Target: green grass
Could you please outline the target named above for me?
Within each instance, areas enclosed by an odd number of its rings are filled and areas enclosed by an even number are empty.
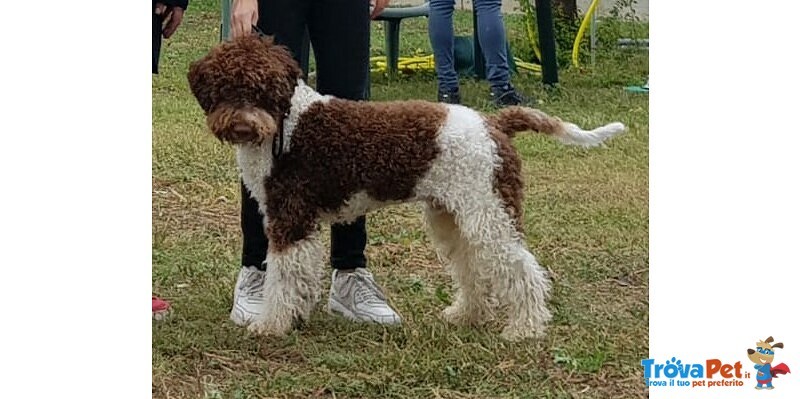
[[[534,75],[520,74],[513,81],[523,91],[538,98],[542,110],[588,127],[619,120],[630,126],[629,132],[599,149],[568,148],[531,134],[520,135],[514,142],[524,159],[527,240],[538,259],[554,273],[553,322],[545,338],[510,344],[499,338],[499,324],[479,329],[455,327],[444,323],[437,315],[452,299],[452,286],[432,253],[417,206],[393,207],[368,216],[370,268],[405,321],[401,329],[349,323],[318,310],[304,328],[278,340],[254,337],[227,321],[240,254],[238,181],[232,150],[216,141],[206,130],[203,114],[189,93],[185,76],[189,62],[202,56],[218,40],[219,24],[216,2],[201,0],[194,2],[180,31],[163,46],[162,73],[153,77],[153,291],[173,302],[173,315],[152,325],[153,396],[159,398],[305,398],[309,397],[342,398],[490,398],[645,397],[638,364],[648,353],[648,97],[625,93],[622,86],[641,83],[648,73],[647,54],[603,50],[594,69],[562,71],[560,88],[546,91]],[[371,91],[374,100],[418,98],[435,100],[436,87],[432,73],[390,79],[374,74]],[[402,33],[404,54],[430,51],[424,19],[405,21]],[[485,83],[462,79],[464,102],[479,109],[487,109]],[[519,18],[511,17],[506,21],[512,43],[524,40]],[[375,23],[372,47],[375,55],[383,53],[381,24]],[[458,13],[458,32],[470,33],[469,14]]]

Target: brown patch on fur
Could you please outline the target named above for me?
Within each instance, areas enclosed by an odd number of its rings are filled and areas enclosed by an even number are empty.
[[[291,244],[308,237],[317,227],[320,214],[338,212],[354,194],[362,191],[377,201],[403,201],[412,197],[417,183],[426,173],[439,153],[436,137],[446,118],[447,110],[440,104],[418,101],[394,102],[358,102],[332,98],[329,102],[312,104],[301,116],[291,135],[290,150],[274,160],[270,176],[266,178],[268,233],[271,249],[284,252]],[[209,118],[209,125],[217,136],[228,141],[257,143],[273,126],[281,130],[284,116],[288,113],[301,70],[285,47],[274,45],[271,39],[247,36],[219,45],[206,56],[192,65],[188,76],[192,92]]]
[[[270,239],[290,243],[310,233],[315,227],[319,213],[334,213],[341,209],[354,194],[363,191],[376,201],[403,201],[412,197],[417,183],[427,172],[440,151],[435,138],[447,115],[446,109],[438,104],[419,101],[395,102],[361,102],[333,99],[326,103],[314,103],[301,116],[292,134],[290,150],[279,158],[266,182],[268,203],[267,210],[270,226]],[[286,226],[274,226],[276,220],[286,219]]]
[[[489,127],[489,132],[492,139],[496,143],[498,154],[502,160],[500,167],[495,172],[495,176],[494,187],[502,199],[508,212],[515,224],[516,229],[521,233],[523,232],[523,187],[521,159],[513,146],[511,139],[508,135],[502,133],[495,128]]]
[[[494,127],[506,135],[513,138],[517,132],[528,131],[535,131],[541,133],[553,135],[558,135],[563,134],[564,130],[563,122],[559,118],[550,116],[538,110],[532,108],[519,106],[512,106],[503,109],[492,115],[486,115],[485,119],[489,125]]]
[[[211,130],[219,140],[229,142],[233,144],[244,143],[260,143],[265,140],[272,137],[277,132],[277,127],[275,121],[270,114],[261,109],[250,106],[240,109],[222,104],[207,116],[207,124]]]
[[[269,242],[270,250],[280,254],[294,244],[309,237],[311,233],[319,227],[317,210],[301,198],[291,196],[303,191],[306,195],[311,191],[301,186],[301,180],[293,179],[280,181],[278,188],[270,190],[267,203],[268,224],[267,235]],[[281,193],[289,192],[293,190],[293,194],[286,195]]]
[[[280,126],[284,116],[290,107],[290,99],[302,72],[286,47],[273,44],[271,36],[262,38],[254,35],[241,37],[219,45],[210,51],[206,56],[191,64],[188,77],[191,90],[204,112],[209,116],[220,108],[242,109],[252,107],[265,111],[272,118],[275,125]],[[216,118],[209,118],[209,126],[217,137],[229,135],[213,129],[226,124],[215,123]],[[238,137],[260,138],[261,134],[256,132],[246,133],[240,131]]]

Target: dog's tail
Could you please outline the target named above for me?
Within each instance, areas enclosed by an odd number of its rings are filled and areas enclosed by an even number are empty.
[[[516,106],[506,108],[492,115],[485,117],[488,123],[510,137],[514,137],[517,132],[528,131],[534,131],[552,136],[565,144],[578,145],[586,147],[597,146],[607,139],[625,131],[625,126],[619,122],[614,122],[590,131],[584,130],[575,124],[569,123],[538,110],[532,108]]]

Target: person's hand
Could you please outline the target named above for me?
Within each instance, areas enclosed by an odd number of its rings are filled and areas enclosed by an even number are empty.
[[[177,7],[169,7],[161,3],[156,3],[155,14],[163,16],[164,26],[162,30],[162,34],[164,38],[168,38],[172,36],[181,24],[184,12],[183,8]]]
[[[234,38],[249,34],[252,30],[252,26],[256,25],[258,18],[258,0],[234,0],[231,15],[231,28],[232,38]]]
[[[389,0],[371,0],[371,4],[372,3],[374,7],[372,10],[370,18],[373,19],[381,14],[383,11],[387,6],[389,2]]]

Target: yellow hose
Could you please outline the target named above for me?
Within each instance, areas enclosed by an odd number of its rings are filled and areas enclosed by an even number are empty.
[[[572,54],[572,62],[575,67],[579,67],[579,62],[578,60],[580,44],[587,28],[590,24],[591,18],[595,11],[599,3],[599,0],[593,0],[584,17],[577,34],[573,45]]]
[[[534,54],[538,60],[542,59],[540,50],[538,46],[538,39],[536,35],[536,30],[533,24],[533,20],[526,17],[524,21],[525,26],[528,39],[532,47]],[[530,3],[531,0],[523,0],[519,1],[520,5],[525,13],[526,16],[533,14],[533,9]]]
[[[431,70],[435,69],[434,59],[432,54],[423,56],[399,57],[398,66],[398,71],[410,71]],[[373,72],[386,72],[388,68],[386,56],[375,56],[370,58],[370,62],[372,66],[370,70]],[[537,64],[526,62],[517,57],[513,58],[518,69],[536,73],[541,73],[541,66]]]

